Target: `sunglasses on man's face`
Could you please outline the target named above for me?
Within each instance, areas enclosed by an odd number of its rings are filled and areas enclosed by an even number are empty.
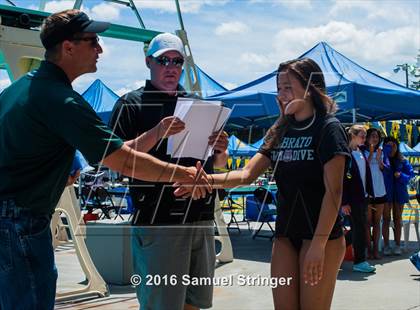
[[[175,58],[171,58],[164,56],[160,56],[162,57],[151,57],[158,65],[167,67],[171,64],[175,66],[176,67],[182,67],[184,62],[184,59],[180,57]]]
[[[89,37],[77,38],[73,38],[72,41],[81,41],[90,42],[91,46],[93,47],[97,47],[99,44],[99,37],[97,36],[93,36],[95,37]]]

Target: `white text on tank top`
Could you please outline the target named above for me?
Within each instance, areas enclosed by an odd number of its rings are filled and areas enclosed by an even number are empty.
[[[310,148],[313,137],[311,136],[306,136],[302,137],[284,137],[280,147],[280,150],[276,150],[272,152],[271,160],[275,162],[278,161],[288,162],[303,161],[308,161],[306,160],[313,161],[314,159],[314,152],[313,148]]]

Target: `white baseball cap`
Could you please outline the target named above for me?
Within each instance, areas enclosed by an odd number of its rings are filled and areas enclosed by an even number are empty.
[[[176,51],[180,53],[184,58],[185,56],[184,51],[183,44],[180,38],[174,34],[168,33],[163,33],[154,37],[150,43],[147,50],[146,55],[147,56],[157,57],[168,51]]]

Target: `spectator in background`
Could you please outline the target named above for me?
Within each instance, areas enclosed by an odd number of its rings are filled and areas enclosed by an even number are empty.
[[[373,272],[377,269],[366,261],[366,238],[367,216],[368,202],[369,196],[373,197],[372,178],[369,164],[366,158],[360,148],[365,143],[366,135],[366,128],[362,125],[353,125],[348,130],[352,160],[348,175],[344,179],[344,183],[342,201],[342,210],[345,215],[349,215],[351,220],[352,242],[354,253],[354,260],[353,271],[369,273]]]
[[[384,166],[384,170],[383,171],[386,189],[386,201],[384,209],[382,232],[384,240],[384,255],[391,255],[392,253],[396,255],[401,255],[402,253],[400,245],[402,221],[402,214],[404,206],[409,200],[409,196],[407,186],[411,178],[414,177],[414,172],[412,167],[408,160],[400,153],[399,146],[399,141],[393,137],[386,137],[383,142]],[[392,212],[394,237],[395,243],[395,247],[391,250],[389,243],[389,231],[391,216],[391,210]]]
[[[369,128],[367,133],[364,151],[364,155],[368,161],[372,177],[373,192],[374,196],[369,198],[369,204],[367,212],[367,224],[366,235],[368,254],[368,258],[372,259],[380,259],[379,250],[379,238],[381,234],[380,229],[380,222],[382,217],[384,205],[386,201],[386,191],[384,181],[384,177],[382,171],[384,167],[383,162],[382,150],[380,146],[381,140],[381,134],[379,130],[375,128]],[[372,227],[372,235],[371,232],[371,225]]]

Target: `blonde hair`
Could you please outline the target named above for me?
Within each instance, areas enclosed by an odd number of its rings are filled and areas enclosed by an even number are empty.
[[[364,132],[367,133],[367,131],[364,125],[358,124],[354,124],[356,125],[352,125],[349,129],[348,127],[347,131],[348,137],[350,142],[352,138],[352,136],[357,136],[360,132]]]

